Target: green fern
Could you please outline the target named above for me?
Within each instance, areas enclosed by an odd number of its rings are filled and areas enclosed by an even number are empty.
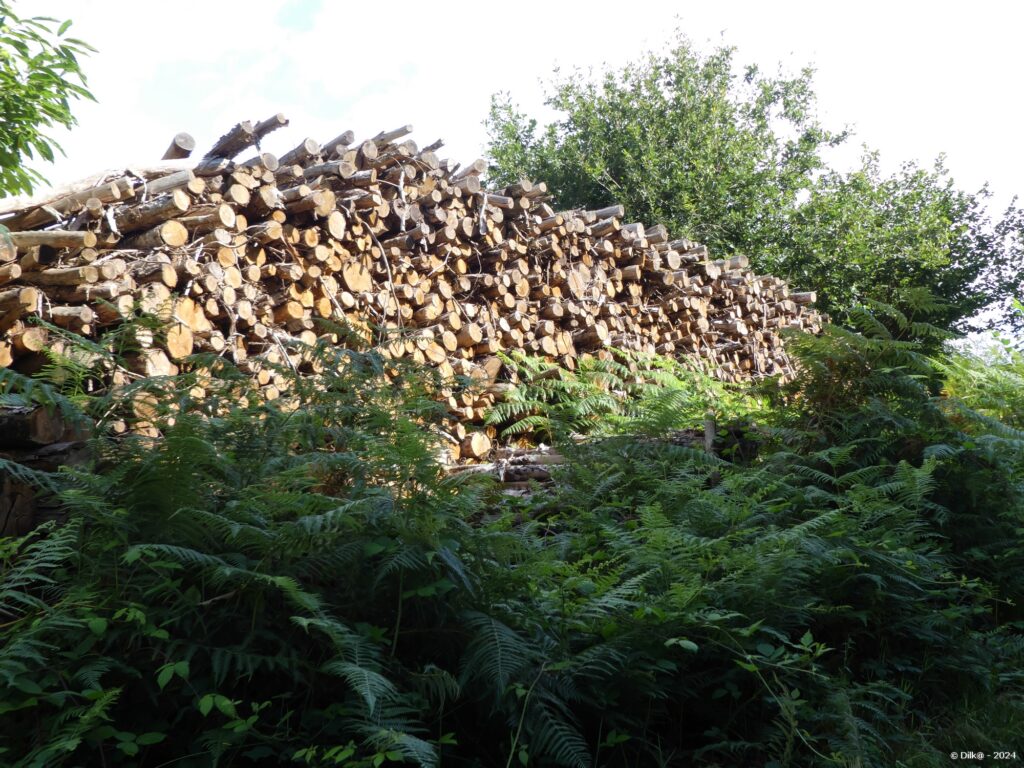
[[[124,390],[71,391],[88,378],[3,379],[6,397],[99,415],[92,465],[52,474],[1,466],[53,495],[69,519],[0,545],[0,713],[7,727],[0,762],[25,765],[144,764],[473,765],[669,765],[945,765],[952,748],[1010,743],[1024,714],[1024,618],[1016,599],[1024,590],[1022,418],[1004,379],[993,383],[963,360],[915,340],[928,331],[914,314],[854,313],[866,333],[835,328],[790,342],[801,375],[785,386],[764,382],[753,393],[721,385],[678,362],[621,355],[554,375],[542,360],[511,360],[521,383],[491,414],[495,423],[558,441],[567,463],[555,468],[557,483],[527,499],[505,497],[486,477],[446,476],[433,459],[439,381],[369,352],[318,347],[299,350],[312,364],[294,382],[293,403],[262,403],[243,374],[221,359],[198,355],[174,381],[137,381]],[[709,409],[720,426],[740,421],[756,452],[718,455],[665,439],[680,429],[701,429]],[[149,393],[160,440],[113,436],[104,425],[132,416],[125,397]],[[201,374],[209,397],[200,403],[182,396]]]

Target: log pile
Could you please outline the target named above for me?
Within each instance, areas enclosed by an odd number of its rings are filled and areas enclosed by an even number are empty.
[[[52,472],[62,466],[83,463],[87,458],[84,429],[79,425],[67,422],[57,411],[41,407],[6,405],[0,404],[0,460],[14,462],[34,470]],[[59,506],[44,498],[40,500],[36,489],[29,483],[8,472],[0,472],[0,536],[24,535],[36,525],[59,516]]]
[[[486,475],[492,478],[504,495],[529,496],[536,490],[552,486],[555,480],[554,473],[558,468],[567,463],[563,455],[549,446],[542,444],[524,447],[504,446],[495,449],[487,462],[455,465],[447,469],[448,475]],[[712,413],[705,418],[703,429],[679,430],[658,438],[635,436],[624,438],[634,443],[670,444],[703,451],[716,456],[726,452],[735,457],[738,449],[745,440],[743,427],[734,426],[719,430]],[[611,440],[623,440],[621,436]]]
[[[492,477],[505,494],[521,496],[528,495],[537,487],[551,486],[552,481],[552,469],[565,463],[565,459],[561,454],[545,445],[526,448],[502,448],[495,451],[491,461],[485,463],[467,464],[452,467],[448,470],[449,474],[483,474]]]
[[[260,123],[238,123],[199,160],[188,159],[195,143],[186,133],[176,136],[160,164],[104,175],[30,203],[0,201],[0,221],[11,233],[0,237],[0,367],[35,370],[42,350],[57,343],[33,318],[98,339],[140,310],[161,317],[164,326],[132,361],[136,373],[147,376],[174,374],[194,351],[228,356],[257,380],[266,398],[280,397],[287,383],[274,367],[305,364],[295,345],[332,333],[318,321],[346,322],[392,358],[411,358],[443,372],[496,380],[502,375],[498,352],[516,350],[548,358],[572,370],[582,354],[608,355],[608,347],[705,359],[715,374],[729,381],[791,373],[778,332],[787,327],[818,329],[813,292],[792,292],[781,279],[752,272],[744,255],[715,259],[703,245],[674,237],[663,227],[625,221],[621,205],[595,210],[554,210],[545,184],[524,180],[500,190],[482,187],[483,160],[463,166],[439,157],[440,142],[419,148],[406,125],[359,142],[349,130],[323,143],[310,138],[278,157],[260,150],[261,139],[288,121],[280,114]],[[498,385],[479,395],[450,398],[454,418],[478,423],[501,389]],[[471,434],[459,434],[463,456],[482,456],[490,446]]]

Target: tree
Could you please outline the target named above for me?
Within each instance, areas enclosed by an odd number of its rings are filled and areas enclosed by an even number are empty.
[[[917,304],[922,288],[944,305],[931,319],[947,327],[962,327],[982,308],[1013,296],[1013,255],[1020,252],[1020,212],[1013,206],[1002,223],[993,224],[985,211],[986,189],[972,195],[955,187],[940,160],[931,171],[909,164],[888,178],[881,173],[876,155],[868,152],[860,169],[845,174],[828,167],[823,151],[847,140],[849,133],[828,131],[817,121],[810,68],[793,77],[764,75],[754,65],[737,74],[732,47],[700,54],[681,36],[673,48],[592,81],[578,71],[556,82],[547,102],[562,118],[542,128],[517,108],[507,94],[494,97],[489,118],[491,178],[501,185],[523,176],[546,181],[562,207],[600,207],[615,201],[623,203],[630,219],[664,224],[675,234],[703,242],[718,254],[746,253],[756,268],[771,271],[819,293],[819,307],[838,316],[855,304],[878,299],[906,311]]]
[[[86,79],[80,68],[78,57],[94,49],[81,40],[65,36],[72,22],[45,17],[22,18],[13,12],[8,0],[0,0],[0,150],[0,194],[30,193],[37,182],[45,182],[43,175],[24,165],[25,160],[37,157],[52,162],[61,146],[44,131],[54,126],[71,127],[77,123],[71,112],[70,103],[73,99],[95,99],[86,87]]]
[[[843,140],[845,133],[834,134],[823,129],[814,118],[810,69],[795,78],[766,77],[751,65],[740,79],[734,72],[733,48],[721,48],[703,58],[683,39],[666,55],[651,54],[642,62],[605,75],[599,85],[576,72],[557,84],[547,103],[565,115],[538,134],[536,121],[518,112],[507,96],[493,100],[489,123],[493,179],[509,183],[524,174],[547,181],[562,206],[593,206],[622,202],[631,216],[666,225],[695,237],[717,251],[755,248],[778,239],[778,232],[799,194],[810,187],[813,173],[825,166],[820,151]]]
[[[1024,221],[1024,209],[1017,206],[1016,197],[1008,208],[1003,217],[995,226],[994,235],[1007,257],[997,277],[998,282],[1002,289],[1000,308],[1000,316],[1005,319],[1005,326],[1016,332],[1016,346],[1024,352],[1024,305],[1021,300],[1024,296]]]
[[[991,195],[985,187],[973,195],[956,187],[940,157],[929,170],[907,161],[892,176],[881,173],[878,153],[866,152],[859,168],[846,173],[830,170],[817,178],[807,200],[791,209],[781,239],[766,246],[760,257],[763,266],[799,284],[818,288],[820,306],[835,314],[870,300],[892,303],[904,311],[919,309],[916,297],[925,293],[934,297],[927,320],[946,328],[980,326],[997,318],[1007,320],[1007,313],[988,313],[989,317],[969,320],[996,301],[1004,303],[1022,277],[1012,264],[1020,262],[1011,242],[997,233],[1022,213],[1013,205],[1000,223],[994,225],[985,207]]]

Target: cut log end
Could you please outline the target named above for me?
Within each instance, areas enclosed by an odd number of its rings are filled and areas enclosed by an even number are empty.
[[[189,158],[196,145],[195,139],[189,134],[184,131],[175,135],[171,143],[165,152],[162,159],[167,160]]]
[[[492,445],[490,438],[483,432],[473,432],[465,437],[460,444],[460,453],[463,458],[469,458],[478,460],[484,458],[489,455]]]

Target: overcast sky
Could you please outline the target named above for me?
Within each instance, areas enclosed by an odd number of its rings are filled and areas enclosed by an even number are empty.
[[[853,126],[857,136],[838,162],[852,164],[862,142],[881,150],[884,168],[893,169],[904,159],[930,164],[941,151],[958,184],[973,191],[988,180],[1000,208],[1024,188],[1024,152],[1021,148],[1024,4],[1013,2],[707,2],[558,3],[554,2],[331,2],[327,0],[182,0],[169,4],[121,0],[15,0],[20,13],[73,19],[72,32],[99,50],[82,63],[99,104],[75,104],[79,126],[60,137],[68,158],[42,172],[57,185],[103,169],[159,159],[174,133],[188,130],[197,140],[200,153],[236,122],[285,112],[292,125],[268,137],[266,149],[280,154],[308,136],[324,141],[350,128],[363,137],[410,122],[421,145],[443,137],[446,155],[465,162],[483,154],[486,137],[483,125],[492,92],[509,91],[529,112],[540,113],[545,85],[556,69],[613,67],[666,44],[677,27],[705,50],[722,43],[737,46],[739,61],[792,72],[813,64],[821,117],[828,127]]]

